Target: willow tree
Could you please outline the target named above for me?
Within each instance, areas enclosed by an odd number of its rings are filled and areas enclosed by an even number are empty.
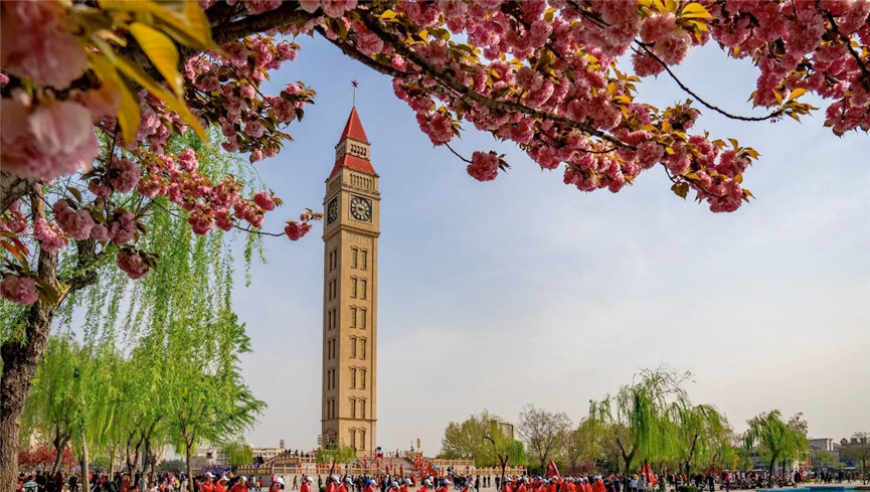
[[[760,458],[769,464],[769,470],[771,480],[774,473],[776,463],[781,460],[801,458],[807,447],[806,436],[801,430],[783,421],[780,410],[772,410],[758,415],[747,421],[749,427],[745,436],[745,447],[757,453]]]
[[[723,451],[729,443],[730,430],[727,418],[711,405],[693,405],[686,398],[673,403],[670,409],[670,419],[674,424],[673,428],[675,440],[674,445],[675,456],[685,474],[690,475],[692,462],[710,465],[717,459],[721,460]]]
[[[36,416],[55,410],[55,420],[63,419],[63,441],[72,440],[86,470],[88,450],[107,455],[110,464],[120,455],[131,473],[135,473],[143,456],[153,467],[157,450],[171,442],[172,416],[165,412],[178,402],[169,398],[209,378],[209,384],[200,387],[203,395],[218,394],[226,388],[244,388],[239,375],[237,354],[250,349],[243,328],[230,313],[234,258],[228,241],[234,236],[217,232],[204,237],[193,233],[185,217],[175,214],[162,197],[152,201],[152,209],[141,224],[151,232],[139,242],[161,259],[148,277],[136,283],[119,270],[104,266],[94,270],[95,285],[71,293],[58,314],[59,330],[81,339],[81,345],[68,335],[50,343],[50,347],[76,346],[77,357],[50,352],[44,374],[56,374],[36,381],[35,398],[27,406],[27,413]],[[196,149],[200,168],[203,173],[245,175],[247,169],[209,143],[188,135],[170,140],[170,146]],[[200,344],[199,338],[219,341],[198,362],[210,357],[213,363],[183,369],[191,344]],[[206,418],[217,421],[235,418],[233,408],[210,407]],[[4,316],[0,322],[5,339],[16,337],[16,316]],[[247,390],[238,394],[223,392],[220,403],[252,400]],[[249,260],[257,246],[256,237],[249,235],[244,257]],[[73,257],[62,257],[61,270],[77,268]],[[0,309],[14,315],[15,304],[3,302]],[[62,400],[41,396],[53,394],[64,395]],[[219,432],[208,431],[201,434],[211,438]]]
[[[30,436],[35,435],[49,441],[57,452],[57,457],[50,471],[52,475],[57,471],[62,457],[72,437],[75,425],[75,413],[70,410],[74,407],[75,391],[75,382],[79,375],[78,363],[81,359],[82,348],[73,338],[65,336],[63,337],[52,337],[47,344],[45,358],[35,376],[33,389],[23,417],[24,435]]]
[[[624,385],[614,397],[609,395],[600,401],[590,403],[590,417],[595,424],[601,428],[606,438],[614,442],[619,451],[624,473],[629,474],[632,470],[632,464],[639,458],[646,460],[659,460],[671,457],[675,446],[675,436],[671,411],[672,405],[691,406],[682,384],[690,377],[689,373],[679,374],[672,370],[660,368],[656,370],[645,370],[641,372],[637,381],[630,385]]]

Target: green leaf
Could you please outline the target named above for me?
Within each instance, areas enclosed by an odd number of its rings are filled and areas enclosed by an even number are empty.
[[[77,201],[77,202],[81,203],[82,199],[82,197],[81,193],[78,189],[74,187],[69,186],[65,188],[70,192],[70,193]]]
[[[679,182],[674,184],[671,189],[674,193],[684,199],[687,197],[689,190],[689,183],[682,181],[684,182]]]

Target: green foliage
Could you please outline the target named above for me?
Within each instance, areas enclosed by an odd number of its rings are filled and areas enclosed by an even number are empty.
[[[599,402],[592,402],[587,434],[600,436],[599,448],[604,454],[613,456],[622,463],[624,473],[633,472],[632,465],[644,460],[688,472],[692,469],[704,469],[713,464],[724,465],[726,456],[733,461],[734,453],[731,443],[732,432],[726,418],[714,406],[693,404],[686,393],[684,386],[690,377],[690,373],[680,374],[666,368],[642,371],[637,381],[621,388],[615,397],[608,396]]]
[[[180,450],[191,452],[203,442],[223,442],[251,425],[265,404],[255,399],[241,377],[239,355],[250,351],[250,341],[231,308],[234,258],[228,242],[234,236],[216,230],[205,236],[195,236],[184,217],[175,214],[164,197],[157,197],[140,221],[148,230],[137,246],[158,256],[157,266],[144,279],[132,281],[112,264],[99,267],[97,285],[71,294],[58,311],[59,330],[68,334],[49,345],[58,351],[63,339],[78,355],[61,359],[48,352],[49,364],[39,371],[59,377],[38,377],[33,391],[58,397],[29,399],[26,409],[29,425],[46,427],[37,416],[62,406],[76,450],[87,444],[95,461],[110,455],[126,457],[131,468],[143,457],[155,462],[157,449],[168,443]],[[231,173],[256,186],[256,182],[236,159],[218,150],[216,133],[211,142],[202,142],[191,133],[171,139],[170,148],[174,153],[188,146],[197,152],[201,171],[217,179]],[[78,267],[74,253],[61,257],[61,272],[69,273]],[[0,335],[13,332],[13,326],[4,315]],[[254,251],[261,241],[251,234],[245,250]],[[134,193],[121,199],[135,201],[143,200]],[[13,313],[4,301],[0,312]],[[69,376],[70,370],[79,375],[76,379]],[[76,332],[81,345],[70,334]]]
[[[805,456],[808,446],[805,430],[806,426],[800,419],[798,415],[790,421],[791,425],[783,421],[779,410],[773,410],[754,417],[748,421],[749,428],[745,436],[745,447],[749,450],[755,451],[761,459],[769,464],[769,469],[773,470],[775,464],[781,460],[801,459]]]
[[[220,451],[223,456],[226,463],[234,469],[238,467],[245,466],[252,464],[254,459],[252,446],[246,444],[240,440],[236,440],[221,444]]]
[[[484,410],[481,414],[472,416],[460,423],[450,422],[445,430],[440,456],[446,459],[472,459],[477,467],[490,467],[500,465],[499,456],[506,457],[508,466],[523,466],[527,463],[524,444],[516,440],[513,435],[513,426],[503,421],[499,417]]]
[[[676,488],[676,492],[697,492],[697,487],[692,485],[678,485]]]
[[[356,450],[351,446],[341,444],[332,443],[321,447],[316,452],[316,459],[317,463],[326,464],[330,465],[335,463],[342,464],[347,464],[357,460],[357,455]]]

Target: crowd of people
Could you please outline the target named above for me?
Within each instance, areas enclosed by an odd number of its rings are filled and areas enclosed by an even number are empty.
[[[688,475],[672,474],[664,476],[647,473],[636,475],[584,475],[573,477],[550,476],[546,477],[506,476],[502,482],[501,477],[488,475],[464,476],[452,474],[444,478],[426,477],[418,484],[415,476],[376,475],[370,476],[319,476],[315,479],[307,475],[293,476],[292,481],[285,482],[284,476],[261,477],[236,476],[232,471],[217,474],[206,472],[192,478],[193,492],[233,492],[298,490],[302,492],[450,492],[478,492],[482,489],[494,487],[498,492],[677,492],[688,485],[699,491],[721,491],[729,492],[733,489],[755,489],[772,486],[792,486],[807,480],[810,476],[799,473],[787,477],[777,476],[771,477],[755,472],[726,472]],[[89,478],[91,492],[180,492],[189,490],[185,473],[168,472],[157,474],[136,473],[133,477],[125,473],[115,473],[112,478],[106,474],[92,473]],[[19,492],[77,492],[81,489],[80,478],[74,474],[65,477],[60,471],[53,475],[39,473],[19,476]],[[822,472],[814,477],[825,483],[840,483],[858,478],[846,472]]]

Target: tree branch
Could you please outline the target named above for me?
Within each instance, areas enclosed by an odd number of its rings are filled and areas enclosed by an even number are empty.
[[[638,41],[634,42],[643,49],[646,53],[657,61],[677,84],[680,88],[700,102],[703,106],[731,119],[743,121],[764,121],[781,116],[784,113],[782,109],[777,110],[765,116],[759,117],[753,117],[737,115],[732,114],[708,102],[695,93],[678,78],[665,62],[656,55],[646,46]],[[639,54],[637,49],[633,48],[634,52]]]
[[[429,75],[445,86],[455,91],[471,101],[481,104],[498,113],[520,113],[542,119],[548,119],[568,127],[575,128],[589,134],[608,141],[622,147],[631,147],[626,144],[600,130],[551,113],[530,108],[517,103],[506,101],[498,101],[471,89],[456,81],[443,69],[438,67],[426,58],[410,48],[395,34],[386,30],[371,13],[361,14],[361,19],[369,30],[376,34],[384,41],[389,44],[400,54],[422,68]]]
[[[297,2],[283,2],[281,6],[277,9],[259,14],[246,16],[238,20],[225,24],[213,24],[213,39],[218,46],[227,42],[271,29],[279,29],[290,25],[303,23],[315,18],[315,14],[310,14],[300,9]],[[211,9],[207,12],[211,14]]]

